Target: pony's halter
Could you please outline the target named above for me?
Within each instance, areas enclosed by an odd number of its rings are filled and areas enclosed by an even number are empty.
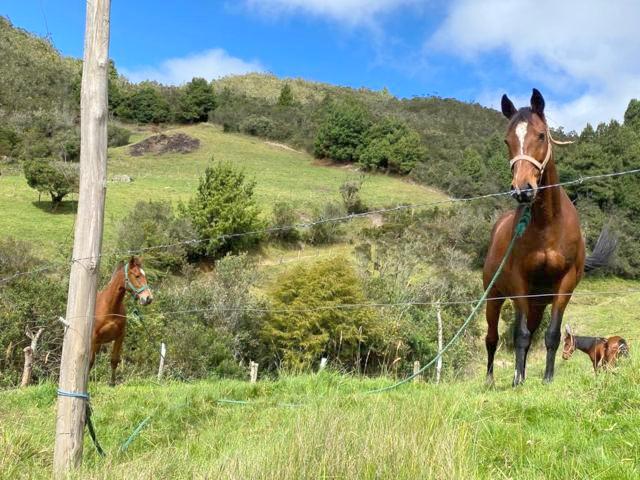
[[[519,161],[523,160],[528,162],[534,165],[538,170],[541,178],[548,163],[551,158],[552,154],[552,144],[561,145],[572,144],[574,141],[558,141],[553,138],[549,129],[547,128],[546,132],[547,138],[547,149],[545,157],[542,163],[530,155],[522,154],[514,156],[510,161],[510,168],[513,170],[514,165]]]
[[[130,292],[133,298],[138,298],[143,291],[147,290],[151,291],[147,283],[138,288],[133,285],[129,279],[128,272],[128,268],[129,264],[125,262],[124,273],[125,289]]]

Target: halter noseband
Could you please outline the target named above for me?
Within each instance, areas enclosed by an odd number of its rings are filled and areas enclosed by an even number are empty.
[[[522,160],[527,161],[532,164],[537,168],[540,173],[540,178],[541,178],[548,163],[551,158],[552,152],[552,144],[561,145],[572,144],[574,141],[558,141],[553,138],[549,129],[547,128],[546,132],[547,136],[547,151],[543,162],[541,163],[536,159],[529,155],[523,154],[517,155],[510,160],[510,167],[513,171],[514,166],[517,162]]]
[[[138,298],[142,292],[146,290],[150,290],[150,289],[147,283],[138,288],[133,285],[129,279],[128,272],[128,268],[129,264],[125,263],[124,269],[124,273],[125,289],[131,293],[133,298]]]

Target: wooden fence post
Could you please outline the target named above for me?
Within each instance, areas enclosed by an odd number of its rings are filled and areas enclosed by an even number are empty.
[[[110,0],[87,0],[83,66],[81,88],[81,110],[80,185],[66,313],[65,318],[69,325],[65,332],[61,361],[59,390],[66,393],[58,396],[53,468],[55,477],[63,477],[82,463],[83,439],[87,401],[86,397],[93,325],[102,240],[106,183],[108,95],[107,88],[109,61],[109,42]]]
[[[22,378],[20,387],[24,387],[28,386],[31,382],[32,371],[34,358],[36,354],[37,350],[37,344],[42,333],[45,328],[39,328],[35,335],[31,331],[27,329],[26,332],[27,337],[31,339],[30,347],[29,345],[23,349],[25,358]]]
[[[158,381],[160,381],[163,375],[164,366],[166,353],[166,347],[165,343],[161,343],[160,352],[160,360],[158,373],[157,377]]]
[[[438,334],[437,343],[438,341],[438,358],[436,364],[436,383],[440,382],[442,366],[442,358],[441,354],[443,347],[443,327],[442,322],[440,305],[438,304],[436,307]]]
[[[250,383],[255,384],[257,381],[259,364],[255,362],[251,361],[250,362]]]
[[[320,363],[319,368],[319,372],[323,371],[326,367],[328,359],[326,357],[322,357]]]
[[[420,374],[419,375],[420,369],[420,361],[416,360],[413,365],[413,375],[415,375],[414,379],[413,377],[413,381],[414,383],[418,383],[420,382],[422,378]]]

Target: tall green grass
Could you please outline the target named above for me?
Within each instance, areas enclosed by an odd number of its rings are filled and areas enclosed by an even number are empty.
[[[640,477],[640,400],[638,358],[623,362],[616,372],[596,376],[578,363],[560,362],[555,383],[545,386],[533,371],[543,366],[535,364],[524,387],[511,389],[509,368],[498,372],[496,389],[484,387],[481,376],[439,384],[411,384],[385,394],[372,395],[365,392],[391,381],[354,378],[331,372],[259,382],[255,387],[240,381],[203,381],[192,384],[140,382],[111,387],[92,385],[95,424],[108,456],[102,460],[86,438],[84,466],[77,478],[277,478],[281,479],[320,478],[480,479],[485,478],[544,479],[604,478],[629,479]],[[47,478],[51,471],[55,409],[55,386],[49,384],[0,394],[0,471],[4,478]],[[117,451],[139,422],[151,414],[153,418],[125,453]],[[252,400],[248,405],[219,404],[221,398]]]

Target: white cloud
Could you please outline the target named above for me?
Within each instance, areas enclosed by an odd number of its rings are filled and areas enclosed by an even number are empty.
[[[521,1],[491,0],[480,2],[472,0],[456,0],[450,7],[445,20],[427,43],[427,48],[450,52],[470,61],[480,60],[479,67],[486,55],[506,53],[517,72],[547,92],[550,115],[569,129],[580,129],[588,122],[595,123],[613,118],[621,119],[629,99],[640,95],[640,37],[637,30],[640,19],[640,2],[629,0],[606,2],[595,0],[525,0]],[[554,102],[554,98],[571,98],[568,102]],[[496,106],[499,101],[499,96],[489,104]]]
[[[189,81],[194,77],[202,77],[208,80],[234,74],[243,74],[252,72],[263,71],[264,67],[257,60],[247,61],[231,56],[224,50],[218,48],[192,54],[185,57],[168,59],[164,61],[158,66],[144,66],[132,69],[122,68],[122,72],[130,81],[137,82],[145,80],[154,80],[167,85],[179,85]]]
[[[247,7],[263,14],[274,16],[285,14],[303,13],[326,18],[351,26],[373,24],[376,17],[380,14],[387,13],[400,7],[418,3],[418,0],[245,0]]]

